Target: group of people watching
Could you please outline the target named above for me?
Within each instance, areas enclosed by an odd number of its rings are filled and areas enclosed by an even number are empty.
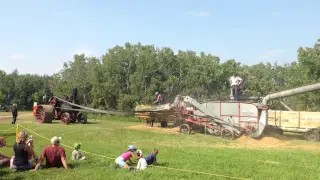
[[[61,137],[54,136],[51,140],[51,145],[46,146],[43,150],[39,158],[37,156],[34,150],[32,135],[28,137],[26,131],[20,131],[17,136],[17,142],[13,145],[14,156],[10,157],[5,156],[0,154],[0,165],[7,166],[11,168],[13,172],[30,170],[35,171],[39,169],[46,168],[62,168],[68,169],[65,150],[64,148],[60,146]],[[156,162],[156,155],[158,154],[158,150],[155,147],[150,154],[144,157],[142,155],[142,151],[137,149],[134,145],[129,145],[127,151],[115,159],[115,168],[119,167],[135,171],[136,170],[143,170],[147,168],[147,166],[152,164]],[[72,153],[72,160],[83,160],[87,159],[85,158],[80,150],[81,145],[78,143],[74,143],[74,150]],[[128,165],[125,161],[130,161],[132,164],[131,158],[138,160],[137,167],[136,169]],[[41,165],[45,159],[45,166]]]
[[[39,159],[37,156],[33,148],[33,143],[32,136],[28,137],[26,131],[20,131],[17,136],[17,141],[13,147],[14,154],[11,158],[4,156],[0,162],[1,165],[5,165],[9,162],[9,166],[14,172],[17,171],[33,170],[34,171],[38,170],[45,159],[45,168],[57,167],[58,168],[63,167],[68,170],[68,168],[65,151],[63,147],[60,146],[60,142],[61,138],[55,136],[51,140],[51,145],[45,147],[42,152]]]

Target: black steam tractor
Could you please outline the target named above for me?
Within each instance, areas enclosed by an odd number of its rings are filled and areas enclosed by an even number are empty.
[[[85,113],[86,111],[81,109],[80,107],[82,106],[78,105],[77,92],[77,87],[72,90],[71,100],[67,97],[64,99],[57,97],[54,96],[49,99],[48,103],[38,105],[36,108],[35,118],[38,123],[52,123],[53,120],[59,120],[64,124],[74,123],[78,121],[79,123],[86,124],[87,122],[87,117]]]

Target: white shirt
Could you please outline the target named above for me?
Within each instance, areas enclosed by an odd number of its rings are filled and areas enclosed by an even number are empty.
[[[242,80],[240,77],[236,76],[237,77],[233,76],[231,77],[230,77],[229,81],[231,82],[231,86],[235,85],[239,85]]]
[[[144,158],[140,158],[138,162],[137,167],[136,169],[141,170],[142,170],[146,169],[148,165],[145,159]]]

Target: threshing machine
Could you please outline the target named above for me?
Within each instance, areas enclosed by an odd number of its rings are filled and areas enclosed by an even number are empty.
[[[183,117],[182,125],[180,125],[180,132],[184,132],[189,133],[197,127],[205,127],[210,134],[218,135],[227,138],[233,138],[239,136],[244,132],[252,137],[260,137],[266,128],[272,128],[279,131],[283,131],[280,127],[274,126],[270,126],[268,123],[268,101],[282,98],[312,91],[319,90],[320,88],[320,83],[316,84],[310,85],[267,95],[268,96],[263,97],[261,102],[252,103],[250,102],[246,102],[246,100],[257,100],[257,97],[252,97],[240,96],[238,101],[209,101],[200,103],[191,97],[187,96],[183,97],[179,96],[175,99],[174,103],[162,105],[162,108],[154,107],[148,109],[150,111],[154,110],[154,114],[150,113],[144,117],[141,115],[146,113],[136,111],[136,116],[141,117],[149,121],[166,121],[165,117],[168,116],[170,111],[176,114],[179,110],[181,115],[175,119],[181,121],[180,117]],[[301,130],[301,132],[309,132],[306,134],[311,135],[315,133],[319,133],[319,127]],[[163,116],[157,118],[150,116],[151,115]],[[166,111],[165,115],[161,114]],[[142,110],[147,110],[145,109],[139,109]]]

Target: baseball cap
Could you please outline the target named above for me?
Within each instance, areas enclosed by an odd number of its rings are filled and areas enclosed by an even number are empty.
[[[136,150],[136,147],[132,145],[129,145],[128,148],[128,150]]]
[[[62,138],[60,137],[54,136],[51,140],[51,144],[56,144],[60,142]]]
[[[137,150],[137,154],[143,155],[142,154],[142,150]]]
[[[80,149],[81,145],[80,143],[75,143],[74,145],[74,149]]]

